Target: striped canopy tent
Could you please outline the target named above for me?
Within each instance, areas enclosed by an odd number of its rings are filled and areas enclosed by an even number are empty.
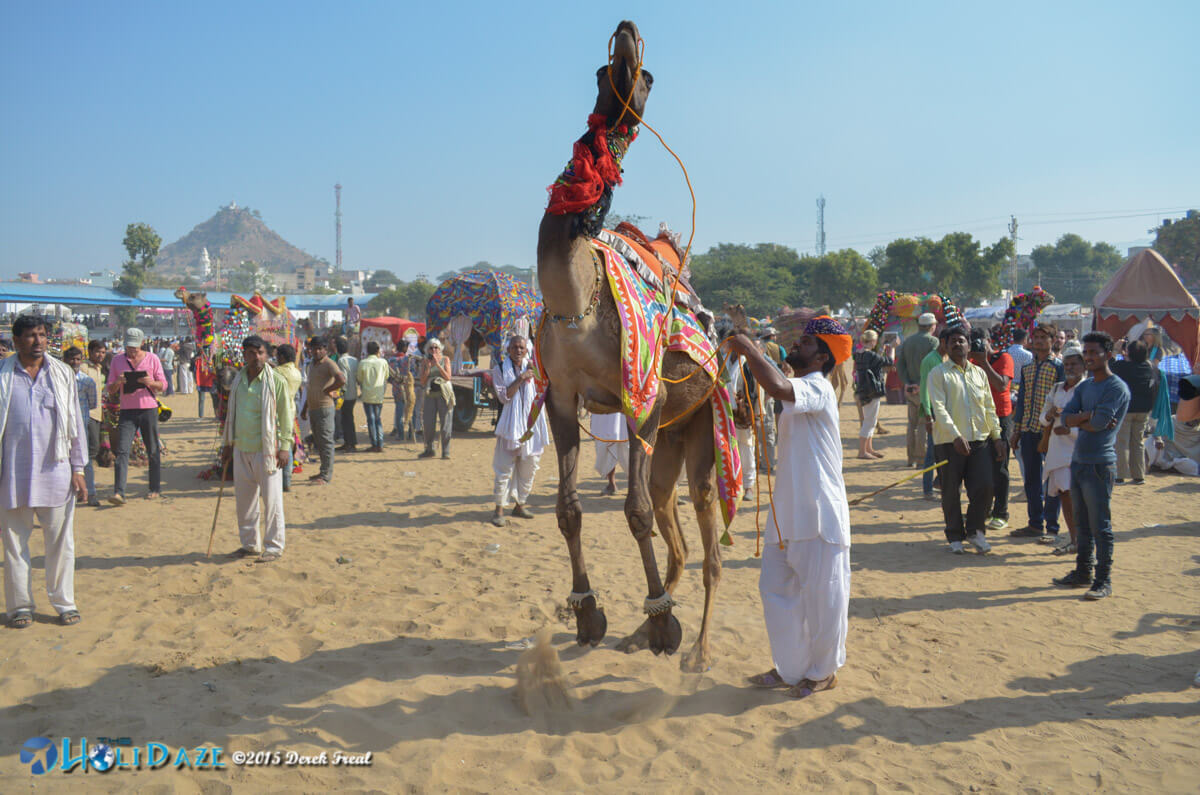
[[[1200,356],[1200,304],[1186,289],[1175,272],[1159,253],[1150,248],[1131,257],[1095,296],[1094,328],[1108,333],[1115,338],[1125,335],[1135,324],[1150,319],[1181,346],[1189,361],[1195,364]]]

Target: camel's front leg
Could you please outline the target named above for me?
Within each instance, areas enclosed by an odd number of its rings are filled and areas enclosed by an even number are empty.
[[[702,409],[691,419],[686,455],[688,482],[700,529],[704,553],[703,576],[705,596],[702,624],[695,645],[681,660],[681,668],[688,672],[703,672],[711,669],[712,659],[709,641],[717,590],[721,578],[722,568],[719,543],[720,517],[715,477],[711,411]]]
[[[629,465],[629,491],[625,505],[625,512],[630,529],[639,547],[643,562],[648,588],[644,609],[648,616],[647,623],[642,627],[646,631],[649,648],[656,654],[664,652],[670,654],[678,649],[683,634],[678,620],[672,615],[673,599],[663,586],[656,560],[652,542],[654,512],[650,494],[650,458],[636,439],[631,441]],[[638,432],[651,445],[655,444],[662,404],[661,400]]]
[[[575,612],[577,624],[577,643],[597,645],[606,634],[607,624],[606,618],[590,585],[581,547],[582,508],[577,491],[577,466],[580,440],[577,409],[577,399],[574,393],[560,396],[551,387],[547,395],[546,408],[558,458],[559,484],[556,512],[559,527],[567,543],[572,566],[572,591],[567,600]]]

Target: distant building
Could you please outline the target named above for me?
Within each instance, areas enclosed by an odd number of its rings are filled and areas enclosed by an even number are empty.
[[[115,285],[118,275],[114,270],[107,269],[91,271],[88,274],[91,284],[98,287],[111,288]]]
[[[318,288],[327,287],[326,268],[317,262],[297,269],[291,273],[282,273],[274,274],[275,283],[281,291],[292,293],[306,293]]]
[[[38,273],[33,272],[19,272],[17,275],[19,281],[29,283],[41,283]]]

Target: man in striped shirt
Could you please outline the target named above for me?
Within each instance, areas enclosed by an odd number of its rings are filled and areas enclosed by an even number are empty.
[[[1014,409],[1013,434],[1010,444],[1018,452],[1023,465],[1024,489],[1027,500],[1028,526],[1011,531],[1010,537],[1038,537],[1046,533],[1057,536],[1058,528],[1059,497],[1044,496],[1043,483],[1043,454],[1037,450],[1041,437],[1040,412],[1055,383],[1064,380],[1062,364],[1051,357],[1051,346],[1057,334],[1057,328],[1053,324],[1045,323],[1034,328],[1030,336],[1034,360],[1021,368],[1021,386]]]

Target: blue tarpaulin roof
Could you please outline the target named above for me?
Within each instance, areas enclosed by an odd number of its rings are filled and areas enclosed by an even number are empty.
[[[152,308],[184,308],[172,289],[145,288],[137,298],[131,298],[108,288],[79,285],[63,285],[20,282],[0,282],[0,303],[33,303],[62,304],[70,306],[134,306]],[[344,310],[347,297],[353,297],[359,306],[364,306],[378,294],[376,292],[350,296],[346,294],[298,294],[285,296],[288,309],[299,311],[330,310]],[[206,294],[213,307],[228,307],[232,293],[211,291]],[[268,298],[275,298],[274,294],[268,294]]]

